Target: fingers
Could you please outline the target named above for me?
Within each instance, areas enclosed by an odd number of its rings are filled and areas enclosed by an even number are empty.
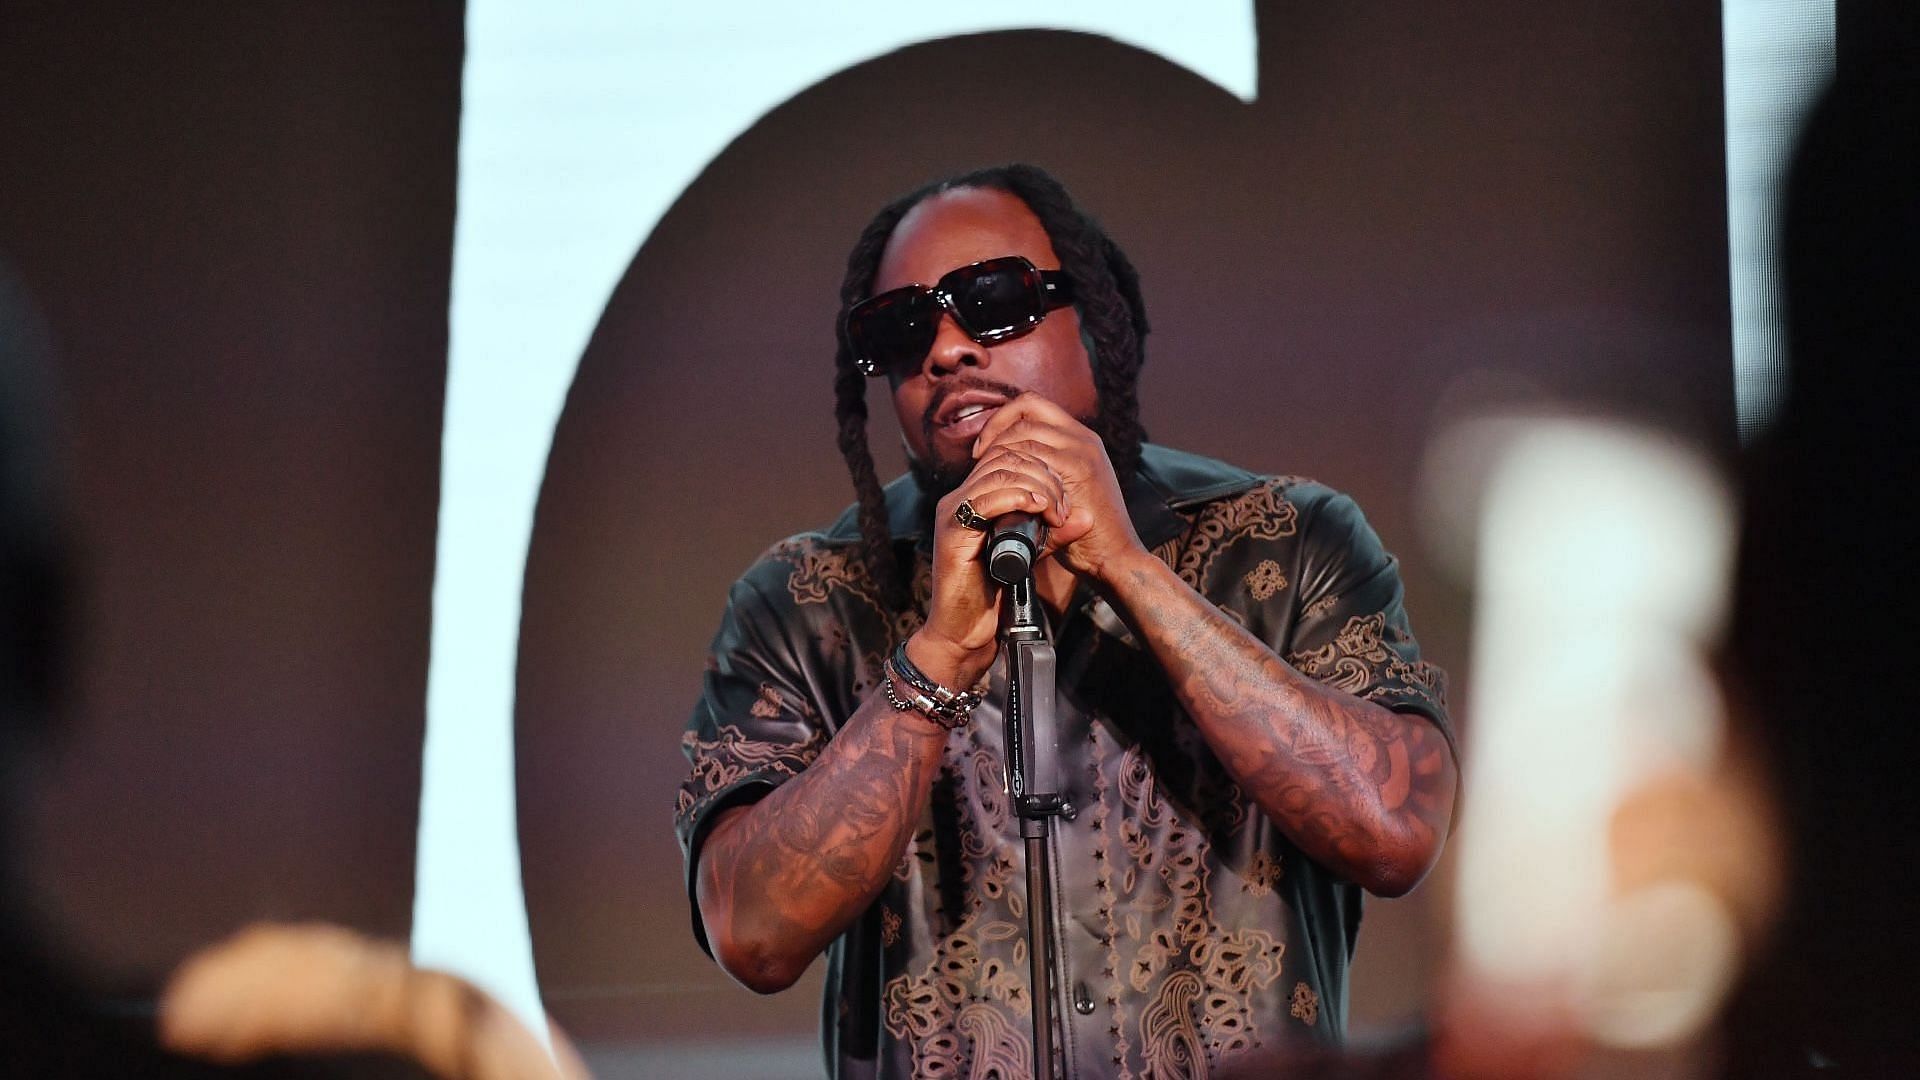
[[[955,490],[939,501],[935,526],[935,547],[926,628],[948,642],[985,644],[993,641],[998,618],[996,595],[998,587],[988,576],[982,556],[990,533],[961,525],[954,514],[964,501],[979,517],[990,521],[1015,512],[1046,516],[1054,501],[1046,492],[1052,487],[1031,471],[997,466],[975,471]]]
[[[1077,447],[1060,448],[1037,439],[1011,438],[987,448],[976,468],[982,470],[1003,469],[1019,473],[1041,486],[1037,489],[1050,496],[1053,504],[1044,514],[1049,526],[1056,530],[1064,528],[1083,500],[1078,496],[1088,490],[1087,481],[1096,468]],[[1023,429],[1017,426],[1007,429],[1008,436],[1017,436]]]
[[[1091,431],[1058,405],[1037,393],[1022,393],[991,416],[977,437],[972,451],[978,459],[985,449],[995,446],[1003,440],[1028,440],[1057,450],[1085,445],[1088,440],[1098,440]]]
[[[1054,527],[1063,524],[1071,509],[1071,500],[1064,478],[1044,459],[1031,453],[1001,446],[990,451],[976,464],[975,473],[983,483],[1024,488],[1045,497],[1046,505],[1040,510]]]
[[[978,460],[983,463],[1002,453],[1010,453],[1039,462],[1050,474],[1064,481],[1068,474],[1082,461],[1077,447],[1064,447],[1031,438],[1016,437],[1022,434],[1021,429],[1010,429],[1007,439],[986,448]]]
[[[1016,475],[996,470],[993,474],[981,477],[981,486],[966,485],[954,493],[970,504],[976,514],[989,520],[1011,513],[1028,513],[1047,516],[1055,504],[1047,495],[1024,483]],[[953,518],[953,510],[946,512],[947,519]],[[952,505],[957,509],[959,500]]]
[[[1038,461],[1062,486],[1063,492],[1079,487],[1096,469],[1094,454],[1104,455],[1098,436],[1049,399],[1027,392],[995,412],[976,440],[974,455],[980,465],[995,459],[999,452],[1010,452]],[[1060,521],[1050,522],[1056,526],[1064,524],[1065,506]]]

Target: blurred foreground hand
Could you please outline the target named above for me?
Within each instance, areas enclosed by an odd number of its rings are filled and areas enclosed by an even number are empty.
[[[566,1038],[549,1024],[554,1045],[552,1055],[521,1022],[482,990],[458,976],[414,967],[404,946],[324,924],[282,925],[258,924],[189,958],[173,975],[160,1001],[160,1039],[172,1051],[228,1064],[246,1063],[272,1055],[383,1051],[407,1057],[446,1080],[506,1080],[510,1078],[586,1078],[590,1076]]]

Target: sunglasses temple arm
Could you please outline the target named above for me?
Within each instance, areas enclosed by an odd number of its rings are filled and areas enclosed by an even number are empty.
[[[1072,280],[1062,272],[1042,270],[1040,274],[1045,296],[1050,306],[1059,306],[1074,302],[1075,298]]]

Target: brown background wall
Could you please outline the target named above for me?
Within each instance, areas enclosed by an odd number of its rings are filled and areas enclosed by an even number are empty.
[[[33,876],[73,941],[137,989],[192,948],[252,917],[325,918],[404,938],[410,927],[443,383],[463,13],[457,5],[12,4],[0,21],[0,248],[46,311],[59,357],[71,495],[87,590],[75,715],[35,822]]]

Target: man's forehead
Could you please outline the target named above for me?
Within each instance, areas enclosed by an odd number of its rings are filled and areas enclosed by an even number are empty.
[[[1007,255],[1023,255],[1042,268],[1059,267],[1059,262],[1043,226],[1027,205],[1015,195],[995,189],[961,188],[930,196],[909,210],[891,236],[876,273],[875,293],[910,283],[930,285],[946,272],[966,264]]]

